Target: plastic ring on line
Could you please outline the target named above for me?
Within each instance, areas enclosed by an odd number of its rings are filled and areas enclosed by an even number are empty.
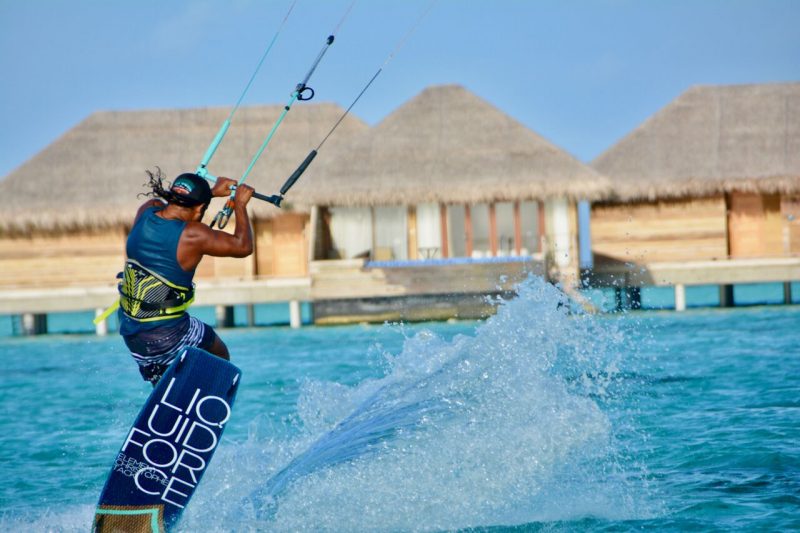
[[[307,101],[312,99],[315,95],[315,91],[311,87],[305,86],[298,92],[298,96],[297,99],[301,101]],[[308,90],[311,94],[308,96],[304,96],[304,95]]]

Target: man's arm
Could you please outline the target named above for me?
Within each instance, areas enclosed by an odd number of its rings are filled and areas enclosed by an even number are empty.
[[[251,225],[246,208],[254,190],[246,185],[242,185],[237,188],[234,204],[235,227],[233,235],[220,230],[214,230],[199,222],[188,222],[181,237],[178,250],[178,260],[183,269],[190,270],[198,265],[204,254],[219,257],[234,257],[239,258],[249,256],[253,251],[253,238]]]

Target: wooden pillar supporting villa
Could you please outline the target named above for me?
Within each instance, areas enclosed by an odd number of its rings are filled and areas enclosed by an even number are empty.
[[[254,327],[255,325],[255,308],[254,304],[248,304],[246,307],[247,319],[247,323],[248,327]]]
[[[514,248],[516,257],[521,255],[522,241],[522,229],[521,220],[520,203],[517,201],[513,203],[513,211],[514,233]]]
[[[538,225],[538,244],[539,248],[538,252],[543,253],[545,252],[545,237],[546,233],[545,220],[545,216],[544,201],[537,201]]]
[[[620,311],[624,308],[623,295],[623,289],[619,287],[614,287],[614,311]]]
[[[725,284],[727,285],[719,285],[719,303],[720,307],[731,307],[735,305],[734,296],[733,285]]]
[[[626,286],[624,287],[614,287],[614,307],[616,311],[629,310],[636,310],[641,309],[641,291],[640,287]]]
[[[106,336],[108,333],[108,320],[103,320],[95,325],[95,334],[98,336]],[[105,310],[101,308],[95,309],[95,317],[100,316]]]
[[[215,307],[216,327],[219,328],[228,328],[234,326],[234,308],[231,306],[219,305]]]
[[[685,285],[681,284],[677,284],[674,286],[675,302],[675,311],[686,311],[686,290]]]
[[[641,287],[626,287],[625,291],[626,295],[626,300],[627,308],[634,310],[638,310],[641,309]]]
[[[370,260],[375,260],[375,256],[377,248],[376,213],[375,206],[370,207],[371,227],[371,236],[372,234],[371,245]]]
[[[792,304],[792,282],[783,282],[783,298],[784,304],[788,305]]]
[[[301,306],[300,302],[296,300],[289,301],[290,321],[290,328],[300,328],[302,324],[302,319]]]
[[[473,237],[471,211],[470,205],[465,205],[465,221],[466,243],[466,257],[472,257],[473,249]]]
[[[21,320],[21,333],[26,336],[38,335],[47,333],[47,314],[42,314],[27,313],[22,315]]]
[[[442,258],[449,258],[448,228],[447,223],[447,204],[440,204],[440,220],[441,246],[442,252],[441,254]]]
[[[410,260],[414,260],[418,259],[418,250],[417,227],[416,206],[409,206],[407,215],[408,219],[408,257]]]
[[[498,254],[497,227],[496,210],[496,204],[493,202],[489,204],[489,236],[491,256],[495,258]]]

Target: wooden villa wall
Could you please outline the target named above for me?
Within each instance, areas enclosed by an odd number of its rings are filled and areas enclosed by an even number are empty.
[[[263,271],[259,269],[259,275],[282,276],[294,277],[299,276],[304,276],[308,274],[308,252],[309,248],[308,233],[310,221],[308,215],[292,214],[284,214],[271,220],[272,245],[270,254],[272,259],[270,272],[266,275],[266,264]]]
[[[0,289],[111,285],[116,282],[116,274],[122,269],[125,259],[124,247],[127,234],[123,228],[100,231],[77,231],[60,235],[14,236],[0,236]],[[286,214],[271,220],[254,222],[254,232],[256,239],[255,254],[243,259],[205,257],[199,266],[194,279],[252,278],[258,276],[304,276],[308,275],[307,252],[308,248],[307,233],[308,215]],[[232,220],[226,230],[232,231],[234,225]]]
[[[304,214],[286,213],[271,219],[253,221],[255,244],[254,254],[246,258],[230,258],[204,257],[196,272],[196,279],[251,279],[257,277],[300,277],[308,275],[308,234],[309,216]],[[235,220],[232,219],[224,230],[232,233],[235,226]]]
[[[121,229],[98,232],[76,232],[60,235],[44,235],[11,237],[7,236],[0,237],[0,288],[41,288],[113,284],[124,262],[125,232]]]
[[[655,261],[704,260],[726,258],[728,254],[726,204],[724,196],[626,204],[596,204],[591,207],[591,239],[596,264],[608,260],[644,262]]]
[[[800,255],[800,195],[792,196],[783,197],[781,201],[781,217],[783,226],[782,230],[785,255]]]
[[[727,195],[728,209],[728,236],[730,257],[735,258],[768,257],[775,257],[784,255],[783,223],[781,213],[781,200],[779,194],[767,194],[734,192]]]

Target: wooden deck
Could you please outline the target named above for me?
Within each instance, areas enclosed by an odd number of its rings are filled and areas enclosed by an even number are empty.
[[[792,282],[800,281],[800,257],[785,257],[781,258],[733,259],[701,261],[630,263],[604,261],[597,265],[594,270],[585,274],[584,279],[594,287],[615,287],[617,294],[617,307],[639,308],[641,304],[640,288],[644,286],[672,286],[675,294],[675,310],[683,311],[687,308],[686,287],[694,285],[719,285],[720,306],[727,307],[735,305],[733,288],[735,284],[758,283],[783,283],[783,299],[786,304],[792,303]],[[624,298],[620,292],[626,293]]]
[[[744,283],[764,283],[800,281],[800,257],[787,257],[783,258],[735,259],[704,261],[631,263],[615,262],[598,263],[588,277],[593,285],[620,287],[646,286],[703,285],[726,285]]]
[[[493,310],[483,297],[487,295],[506,297],[512,295],[516,284],[529,275],[544,275],[544,262],[540,257],[526,260],[513,259],[484,262],[462,262],[371,266],[360,260],[311,262],[308,277],[259,279],[251,280],[235,279],[198,282],[196,305],[224,307],[288,301],[294,317],[299,317],[299,302],[312,302],[315,323],[322,324],[394,320],[438,320],[452,317],[473,318],[489,315]],[[656,262],[640,264],[605,261],[600,263],[587,277],[591,285],[624,288],[647,286],[675,286],[677,303],[685,286],[716,284],[724,287],[736,284],[800,281],[800,257],[766,259],[737,259],[712,261]],[[0,289],[0,314],[25,315],[44,315],[48,313],[104,309],[117,298],[116,286],[77,286],[36,289]]]
[[[0,291],[0,314],[46,313],[68,311],[79,311],[103,309],[115,301],[118,295],[115,285],[96,287],[69,287],[42,289],[8,289]],[[298,301],[310,301],[311,279],[307,278],[273,278],[261,280],[234,280],[214,282],[198,282],[197,287],[197,296],[195,305],[211,306]]]
[[[414,263],[367,267],[360,261],[313,262],[311,266],[313,315],[316,324],[337,324],[359,322],[409,321],[441,320],[452,318],[482,318],[494,313],[494,306],[486,301],[485,295],[507,297],[513,294],[514,286],[530,274],[544,275],[544,262],[537,258],[525,260],[492,261],[488,262]]]

